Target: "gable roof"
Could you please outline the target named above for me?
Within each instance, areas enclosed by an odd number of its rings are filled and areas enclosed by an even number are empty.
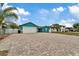
[[[31,22],[27,22],[29,23],[26,23],[19,26],[26,26],[35,27],[39,27],[37,25]]]

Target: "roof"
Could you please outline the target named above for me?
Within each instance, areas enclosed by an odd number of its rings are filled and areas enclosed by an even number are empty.
[[[72,29],[72,27],[66,27],[66,29]]]
[[[64,25],[60,25],[60,27],[66,27]]]
[[[73,30],[77,30],[77,29],[70,27],[66,27],[66,29]]]
[[[53,24],[49,27],[55,28],[55,25],[59,25],[61,27],[66,27],[64,25],[54,24]]]
[[[51,26],[38,26],[38,28],[49,28]]]
[[[39,27],[37,25],[31,22],[27,22],[29,23],[26,23],[19,26],[26,26],[35,27]]]

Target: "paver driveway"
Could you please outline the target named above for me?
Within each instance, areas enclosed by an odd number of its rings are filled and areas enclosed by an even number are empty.
[[[39,56],[44,55],[44,56],[48,55],[52,56],[50,55],[55,56],[53,55],[58,56],[63,55],[61,56],[68,55],[66,56],[71,55],[79,55],[79,37],[77,36],[72,36],[59,34],[51,33],[29,33],[27,34],[13,34],[1,41],[0,42],[0,50],[9,50],[9,51],[8,55],[11,56],[21,56],[19,55],[24,56],[31,55],[35,56],[33,55]]]

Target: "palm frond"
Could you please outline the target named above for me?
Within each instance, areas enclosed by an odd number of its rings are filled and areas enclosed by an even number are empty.
[[[5,13],[13,10],[17,10],[18,11],[16,7],[9,7],[5,9],[4,12]]]
[[[6,14],[5,16],[8,17],[13,17],[17,19],[18,19],[18,18],[17,14],[11,12],[11,13]]]
[[[4,19],[4,16],[2,15],[0,15],[0,23],[1,25]]]
[[[0,19],[0,24],[2,24],[3,20],[4,19]]]
[[[10,26],[12,29],[16,29],[17,28],[18,30],[19,26],[15,23],[11,23]]]

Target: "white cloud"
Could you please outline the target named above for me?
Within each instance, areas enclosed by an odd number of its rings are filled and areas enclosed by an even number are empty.
[[[73,22],[77,21],[75,19],[71,19],[72,23]]]
[[[53,8],[52,11],[55,12],[63,12],[64,10],[64,8],[63,7],[59,7],[57,8]]]
[[[30,15],[31,13],[23,8],[15,7],[18,9],[18,13],[16,10],[11,11],[14,12],[17,14],[23,15],[27,16],[25,15]],[[10,5],[9,4],[8,6],[6,2],[2,8],[3,9],[10,7],[14,7]]]
[[[40,9],[38,12],[41,14],[48,14],[49,12],[49,10],[44,9]]]
[[[57,7],[57,11],[62,12],[64,11],[64,8],[63,7],[59,7],[58,9]]]
[[[19,14],[24,15],[30,15],[30,12],[26,11],[22,8],[17,8],[19,12]]]
[[[74,19],[69,19],[67,20],[61,20],[59,24],[64,25],[67,27],[72,27],[72,26],[76,20]]]
[[[69,9],[70,12],[73,13],[79,13],[79,7],[77,6],[70,6]]]
[[[69,6],[69,12],[76,17],[79,18],[79,6],[77,5],[73,5],[75,6]]]
[[[37,15],[38,17],[35,16],[35,18],[39,19],[44,21],[48,19],[46,18],[49,17],[50,11],[46,9],[41,9],[37,11]]]
[[[32,14],[28,11],[26,11],[22,8],[18,8],[17,6],[18,12],[15,10],[11,11],[17,14],[22,16],[26,16]]]
[[[16,23],[20,25],[27,22],[29,22],[31,21],[27,18],[20,18],[22,19],[18,19]]]
[[[51,10],[54,12],[58,11],[54,8]]]
[[[28,21],[29,20],[25,18],[21,19],[24,21]]]
[[[47,23],[56,23],[58,18],[59,19],[60,13],[65,10],[63,10],[64,8],[63,7],[61,8],[60,6],[59,8],[53,8],[52,10],[48,10],[48,9],[41,9],[37,11],[37,16],[33,17],[40,21],[39,22],[42,22],[42,23],[46,21]],[[59,10],[62,9],[62,11]],[[62,8],[63,8],[63,9]],[[53,12],[52,12],[53,11]],[[37,21],[38,22],[38,21]],[[47,22],[48,21],[48,22]]]

